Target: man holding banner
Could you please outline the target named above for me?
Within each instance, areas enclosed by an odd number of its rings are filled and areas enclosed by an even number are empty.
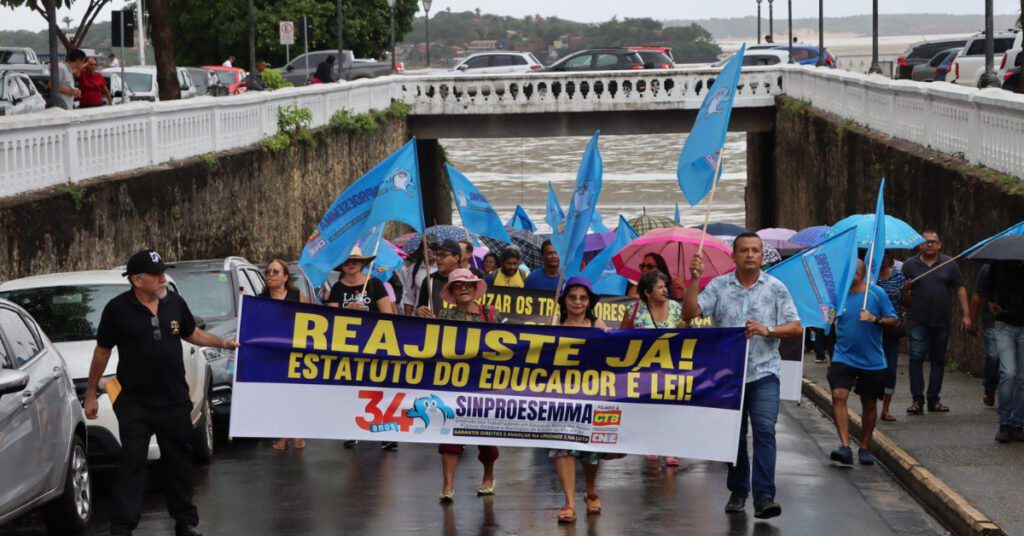
[[[781,356],[779,352],[779,339],[802,336],[802,328],[793,299],[784,284],[774,277],[762,272],[763,246],[761,239],[755,233],[744,233],[735,238],[733,260],[737,267],[735,273],[715,277],[698,296],[699,285],[693,283],[687,288],[683,308],[684,319],[688,321],[710,314],[716,327],[745,327],[748,340],[747,365],[737,460],[729,469],[727,484],[732,494],[724,509],[728,513],[742,513],[752,486],[754,495],[755,517],[764,519],[781,515],[781,506],[774,501],[776,449],[775,430],[780,400],[780,380]],[[704,269],[702,256],[695,256],[690,266],[691,282],[700,281]],[[749,418],[753,432],[753,473],[748,458],[746,437]]]

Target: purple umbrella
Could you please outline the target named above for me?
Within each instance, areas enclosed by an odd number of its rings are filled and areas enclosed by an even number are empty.
[[[584,247],[584,262],[588,262],[606,248],[614,241],[616,233],[612,231],[601,233],[593,233],[586,235]]]
[[[796,234],[795,230],[783,228],[767,228],[757,231],[757,234],[762,240],[766,244],[773,246],[777,249],[801,249],[803,246],[788,240]]]
[[[812,226],[804,229],[787,239],[789,241],[795,244],[799,244],[803,246],[812,246],[816,244],[821,240],[822,234],[826,232],[830,227],[828,226]]]

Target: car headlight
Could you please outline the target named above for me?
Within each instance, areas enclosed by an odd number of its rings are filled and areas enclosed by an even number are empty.
[[[234,356],[234,352],[230,350],[226,349],[210,347],[204,347],[199,350],[208,362],[224,358],[230,359]]]

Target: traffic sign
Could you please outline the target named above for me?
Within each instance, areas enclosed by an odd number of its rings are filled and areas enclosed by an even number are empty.
[[[279,24],[280,45],[294,45],[295,41],[295,32],[294,23],[291,21],[281,21]]]

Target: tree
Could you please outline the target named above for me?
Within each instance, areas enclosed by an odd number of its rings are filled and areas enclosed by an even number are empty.
[[[64,32],[57,32],[58,37],[68,52],[77,48],[81,48],[81,44],[97,16],[104,7],[109,4],[110,0],[88,0],[88,6],[80,24],[76,29],[74,35],[69,39]],[[0,0],[0,5],[11,8],[27,7],[39,14],[43,19],[47,20],[46,2],[42,0]],[[75,0],[53,0],[56,9],[70,9]]]
[[[160,101],[175,100],[180,99],[180,85],[178,81],[174,52],[174,37],[167,14],[167,8],[164,0],[148,0],[149,18],[152,32],[151,41],[154,49],[157,72],[157,79]]]

